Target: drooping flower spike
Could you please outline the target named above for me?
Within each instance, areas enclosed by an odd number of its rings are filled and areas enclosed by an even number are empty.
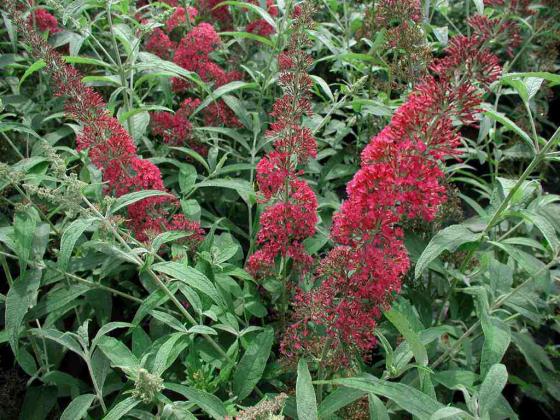
[[[434,76],[427,76],[413,91],[406,102],[397,109],[390,123],[376,136],[372,138],[361,154],[361,167],[347,186],[347,198],[333,218],[331,236],[336,245],[322,261],[316,276],[319,285],[309,292],[299,291],[294,304],[294,322],[287,331],[281,345],[282,352],[289,357],[304,353],[315,352],[322,346],[328,346],[335,357],[340,357],[340,349],[354,349],[364,356],[375,344],[374,328],[381,313],[401,287],[401,280],[411,266],[403,240],[404,232],[399,225],[403,219],[416,218],[427,221],[433,220],[446,197],[442,164],[446,158],[458,155],[460,142],[459,124],[468,125],[474,122],[485,91],[491,82],[498,78],[501,71],[497,57],[487,51],[479,38],[458,36],[450,40],[445,57],[434,61],[431,66]]]
[[[65,111],[68,116],[82,124],[82,131],[76,138],[78,150],[87,150],[90,161],[102,171],[103,180],[106,184],[105,193],[120,196],[130,192],[150,189],[165,191],[160,171],[153,163],[138,156],[135,143],[129,134],[115,118],[110,115],[101,96],[91,88],[84,85],[81,80],[82,76],[75,68],[65,63],[62,57],[33,28],[29,21],[25,19],[13,0],[9,0],[7,8],[21,37],[31,48],[31,52],[35,59],[44,59],[46,72],[51,76],[55,95],[66,98]],[[198,224],[176,216],[172,218],[168,208],[177,206],[176,200],[165,197],[150,197],[134,203],[128,207],[128,225],[134,232],[138,240],[147,240],[150,234],[156,234],[164,230],[175,229],[187,230],[193,233],[192,237],[201,240],[203,232]]]

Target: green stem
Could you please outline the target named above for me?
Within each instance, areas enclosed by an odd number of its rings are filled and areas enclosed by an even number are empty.
[[[4,253],[2,252],[0,255],[0,262],[4,271],[7,280],[10,288],[12,287],[13,283],[13,279],[6,260]],[[17,259],[19,258],[15,256],[13,256]]]
[[[332,342],[332,338],[329,337],[326,341],[322,350],[319,363],[318,376],[318,381],[323,381],[325,378],[326,369],[326,365],[325,360],[330,346]],[[316,395],[317,399],[317,403],[320,404],[322,400],[323,390],[324,383],[319,383]]]
[[[459,268],[459,272],[465,272],[474,255],[485,240],[493,227],[498,221],[508,206],[510,201],[525,181],[546,156],[547,152],[555,145],[557,139],[560,138],[560,128],[555,132],[542,149],[538,152],[507,195],[493,215],[481,234],[481,241],[475,246],[471,248]],[[438,324],[444,320],[445,311],[452,293],[456,286],[458,280],[455,276],[451,282],[449,289],[444,300],[442,309],[438,318]]]
[[[560,128],[556,130],[556,131],[543,147],[535,156],[529,165],[522,174],[515,184],[510,190],[508,194],[502,202],[482,232],[481,236],[484,238],[490,231],[495,224],[499,219],[513,197],[526,180],[546,156],[549,150],[553,147],[560,136]],[[460,267],[460,271],[463,272],[467,266],[474,254],[480,246],[482,241],[477,246],[471,249]]]
[[[525,287],[531,282],[535,280],[538,276],[546,270],[549,269],[558,262],[558,255],[546,265],[533,274],[526,280],[508,293],[497,299],[495,303],[490,308],[490,313],[501,307],[506,301]],[[481,320],[477,320],[458,340],[431,365],[431,368],[434,369],[446,361],[447,358],[452,355],[465,339],[469,337],[477,328],[481,324]]]
[[[155,282],[158,287],[166,294],[179,311],[193,326],[198,324],[198,323],[157,275],[150,267],[144,269]],[[123,245],[130,255],[134,255],[132,250],[128,244],[115,228],[113,224],[102,215],[98,210],[86,197],[82,195],[83,200],[94,213],[98,217],[103,220],[115,238]],[[226,352],[207,334],[202,334],[202,336],[216,351],[230,363],[235,363]],[[133,257],[136,264],[140,267],[144,266],[143,261],[137,257]]]
[[[91,364],[91,357],[89,353],[89,352],[84,354],[84,359],[86,363],[88,370],[90,376],[92,381],[97,398],[101,406],[104,413],[106,413],[107,409],[104,401],[103,396],[95,377]]]
[[[281,331],[285,331],[287,324],[287,311],[288,307],[287,294],[287,263],[286,259],[283,255],[280,262],[279,279],[280,280],[282,289],[281,294],[280,308],[281,322]]]
[[[127,112],[129,112],[131,108],[131,99],[128,90],[126,77],[125,72],[120,55],[120,53],[114,32],[112,19],[111,8],[111,2],[107,0],[106,7],[106,11],[112,43],[116,58],[119,76],[121,80],[121,84],[123,88],[123,94],[125,110]],[[132,121],[128,117],[127,122],[128,131],[131,137],[134,138],[133,126]]]
[[[43,335],[41,333],[41,338],[43,346],[43,351],[45,362],[45,369],[47,373],[50,372],[48,354],[46,345],[46,341]],[[42,327],[38,318],[35,321],[38,329],[42,331]]]
[[[25,159],[25,157],[19,150],[7,135],[3,132],[2,131],[2,135],[7,142],[18,156],[21,159]]]

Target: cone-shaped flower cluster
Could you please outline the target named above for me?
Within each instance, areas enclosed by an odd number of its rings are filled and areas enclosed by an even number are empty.
[[[460,142],[459,125],[472,124],[481,102],[483,93],[490,83],[499,77],[501,70],[496,57],[487,51],[478,39],[460,36],[451,39],[445,57],[434,61],[430,69],[437,76],[428,76],[416,87],[407,100],[396,112],[391,121],[377,136],[373,137],[361,154],[361,168],[347,186],[348,197],[334,217],[331,235],[337,246],[322,260],[318,274],[319,286],[310,292],[299,292],[295,304],[295,322],[289,329],[282,343],[283,352],[289,356],[302,351],[313,351],[318,341],[325,341],[325,334],[332,349],[353,348],[364,354],[375,344],[374,331],[376,320],[393,295],[400,290],[402,278],[410,264],[403,240],[403,231],[398,225],[405,217],[431,221],[446,198],[446,190],[442,183],[444,176],[441,166],[446,157],[458,156]]]
[[[212,84],[214,89],[231,82],[242,78],[242,73],[235,71],[226,71],[212,59],[211,54],[219,47],[221,40],[213,25],[205,22],[201,22],[194,26],[195,19],[199,14],[198,10],[192,7],[176,7],[174,12],[166,22],[164,27],[155,29],[151,34],[145,45],[148,51],[164,59],[172,61],[184,69],[197,74],[204,82]],[[199,153],[207,153],[204,145],[197,143],[192,135],[192,127],[189,117],[200,101],[194,98],[186,98],[181,104],[180,108],[175,114],[164,112],[152,113],[152,131],[154,135],[162,137],[165,142],[177,145],[188,145]],[[205,125],[210,126],[224,125],[230,127],[239,127],[240,123],[231,109],[220,99],[210,104],[201,111]],[[189,92],[192,84],[182,79],[176,78],[171,81],[174,92],[181,95]],[[220,11],[220,16],[224,17],[224,11],[229,16],[228,8],[223,6],[216,9],[206,11],[211,12]],[[203,7],[213,7],[217,4],[210,1],[199,2]],[[178,42],[171,40],[184,33]]]
[[[306,181],[300,178],[301,172],[299,168],[311,158],[316,156],[317,149],[316,142],[311,131],[301,125],[303,116],[311,114],[311,104],[309,98],[309,91],[313,83],[307,72],[313,60],[303,51],[309,42],[305,30],[311,23],[311,7],[305,3],[303,6],[294,8],[290,39],[288,47],[278,58],[280,72],[279,83],[283,89],[283,95],[275,102],[271,115],[274,119],[266,135],[273,141],[274,149],[258,163],[256,176],[262,201],[268,204],[260,218],[260,230],[257,235],[257,242],[261,248],[248,259],[248,269],[255,277],[274,270],[276,256],[290,258],[294,264],[305,270],[310,268],[312,261],[310,256],[305,252],[302,241],[314,234],[317,220],[317,201],[314,193]]]
[[[37,33],[12,3],[8,4],[13,20],[23,39],[32,49],[32,53],[36,59],[43,59],[46,64],[46,69],[53,81],[55,95],[67,98],[65,109],[68,116],[82,124],[83,130],[77,137],[78,150],[88,150],[89,157],[94,165],[101,170],[106,187],[106,192],[118,196],[134,191],[149,190],[165,190],[160,171],[153,163],[138,156],[135,143],[128,133],[115,118],[110,115],[101,96],[92,89],[84,85],[81,80],[82,76],[75,68],[65,63],[61,56],[50,47],[41,35]],[[201,240],[203,232],[198,224],[176,215],[170,222],[166,205],[176,206],[176,202],[166,197],[151,197],[138,201],[128,207],[129,223],[138,240],[147,240],[149,233],[157,233],[170,229],[191,231],[193,240],[191,244]]]
[[[42,8],[39,8],[31,13],[28,17],[27,22],[31,25],[35,24],[37,29],[42,32],[48,31],[50,35],[61,31],[58,25],[58,21],[55,16],[54,16],[46,10]]]

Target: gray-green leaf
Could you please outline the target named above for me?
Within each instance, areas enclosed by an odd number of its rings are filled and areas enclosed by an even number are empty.
[[[318,419],[317,404],[311,377],[306,361],[303,357],[298,363],[296,387],[296,393],[297,413],[299,419],[313,420]]]
[[[88,410],[96,396],[92,394],[83,394],[73,399],[61,415],[60,420],[77,420],[81,419],[86,415]]]
[[[459,224],[450,226],[440,231],[433,237],[424,250],[418,260],[415,269],[415,276],[417,279],[433,260],[434,260],[445,250],[453,252],[462,245],[466,243],[478,241],[481,237],[481,233],[473,233],[464,225]]]
[[[494,364],[489,370],[479,390],[479,404],[480,414],[483,415],[487,414],[494,406],[497,402],[507,382],[508,374],[505,365],[501,364]]]
[[[268,329],[256,336],[250,344],[238,365],[233,377],[233,390],[241,401],[248,396],[257,384],[261,378],[269,358],[274,336],[272,329]]]

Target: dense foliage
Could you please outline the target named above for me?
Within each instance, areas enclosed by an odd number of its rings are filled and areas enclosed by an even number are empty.
[[[560,409],[559,296],[560,255],[559,94],[560,3],[556,0],[378,0],[372,1],[294,0],[4,0],[0,6],[0,137],[0,262],[4,276],[0,288],[0,419],[190,419],[195,418],[282,419],[513,419],[531,414],[552,419]]]

